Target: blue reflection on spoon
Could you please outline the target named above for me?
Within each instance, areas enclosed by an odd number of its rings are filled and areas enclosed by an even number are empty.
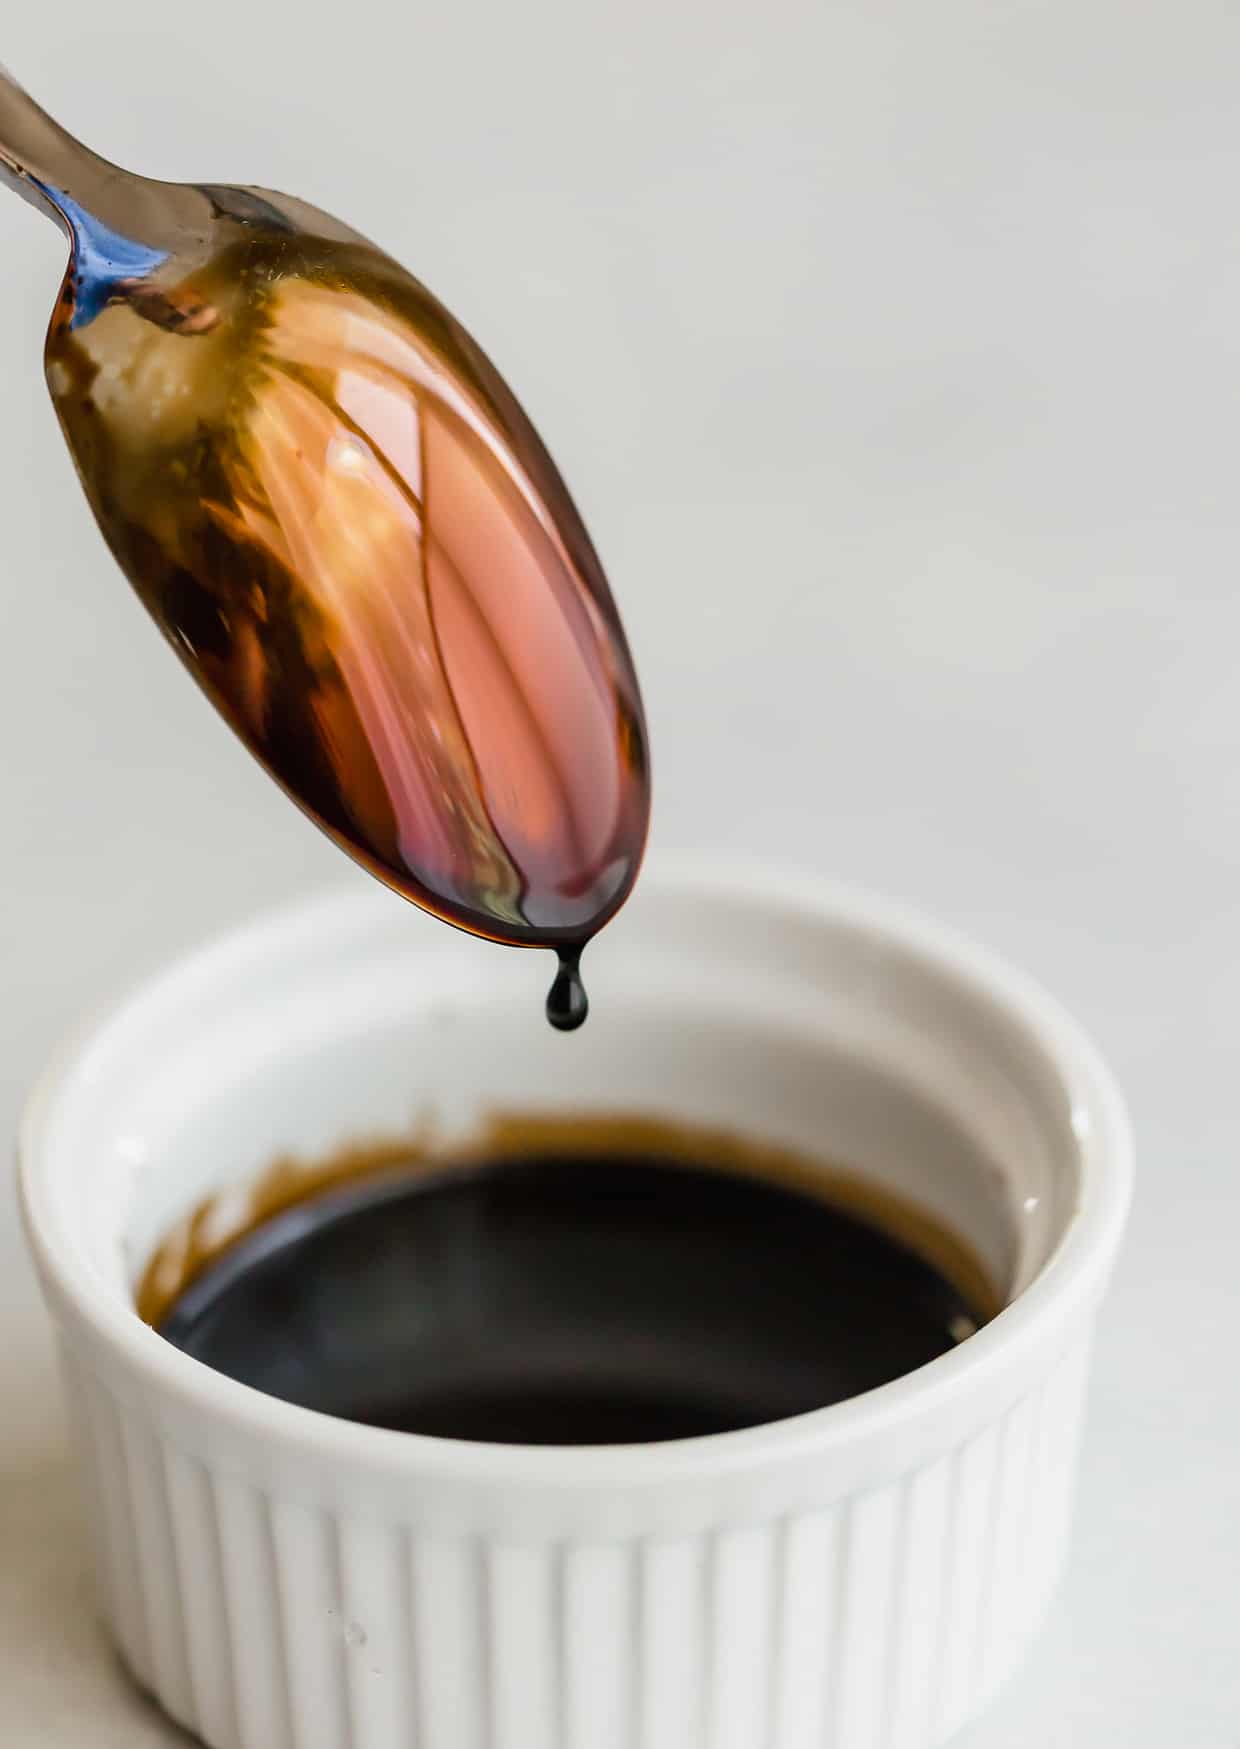
[[[168,259],[168,251],[154,249],[119,234],[88,212],[68,194],[47,186],[44,190],[68,224],[73,240],[72,268],[75,299],[70,325],[74,330],[90,323],[125,284],[144,280]]]

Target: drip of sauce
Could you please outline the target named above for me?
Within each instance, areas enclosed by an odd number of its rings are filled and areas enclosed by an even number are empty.
[[[546,1012],[550,1024],[558,1031],[572,1031],[580,1027],[588,1015],[589,1003],[580,972],[581,946],[565,946],[558,949],[559,967],[547,997]]]

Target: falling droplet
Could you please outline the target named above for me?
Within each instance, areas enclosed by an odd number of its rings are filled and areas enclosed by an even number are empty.
[[[575,1031],[586,1019],[589,1008],[588,998],[580,974],[581,945],[558,948],[559,968],[547,997],[546,1012],[550,1024],[559,1031]]]

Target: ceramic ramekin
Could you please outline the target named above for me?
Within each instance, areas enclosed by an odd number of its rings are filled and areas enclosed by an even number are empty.
[[[27,1228],[62,1348],[97,1541],[103,1611],[129,1668],[174,1717],[218,1749],[911,1749],[940,1742],[975,1712],[1018,1659],[1044,1612],[1064,1556],[1089,1341],[1130,1196],[1130,1143],[1120,1096],[1089,1043],[1044,994],[968,946],[886,907],[806,881],[657,864],[589,957],[592,1018],[579,1035],[554,1035],[541,1019],[544,956],[505,952],[446,930],[381,891],[311,903],[239,932],[174,967],[97,1023],[50,1071],[32,1100],[22,1133],[20,1179]],[[345,1142],[407,1130],[430,1113],[451,1134],[496,1109],[637,1111],[726,1127],[868,1173],[958,1229],[1003,1287],[1007,1309],[953,1352],[879,1390],[794,1420],[729,1435],[645,1446],[569,1450],[456,1444],[353,1425],[265,1397],[193,1362],[138,1321],[132,1287],[157,1237],[212,1189],[249,1178],[279,1153],[319,1157]]]

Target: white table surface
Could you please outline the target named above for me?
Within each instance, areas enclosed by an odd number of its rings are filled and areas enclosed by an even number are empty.
[[[657,768],[656,842],[767,854],[894,892],[963,927],[1039,975],[1095,1030],[1131,1097],[1142,1159],[1136,1211],[1099,1345],[1073,1568],[1035,1657],[960,1749],[1234,1749],[1240,1742],[1240,1411],[1234,1350],[1240,1311],[1240,588],[1239,20],[1217,3],[1045,0],[895,7],[872,0],[573,0],[316,8],[224,0],[201,10],[64,0],[5,18],[4,59],[97,149],[154,173],[285,186],[346,214],[418,270],[476,331],[523,395],[573,484],[612,576],[644,676]],[[0,1104],[6,1129],[53,1039],[96,997],[208,933],[283,896],[356,876],[248,763],[169,659],[101,547],[54,427],[38,364],[63,246],[37,214],[0,202],[0,509],[4,528],[0,950]],[[0,1211],[0,1741],[17,1749],[149,1749],[184,1740],[131,1691],[102,1644],[90,1610],[47,1330],[8,1197]]]

